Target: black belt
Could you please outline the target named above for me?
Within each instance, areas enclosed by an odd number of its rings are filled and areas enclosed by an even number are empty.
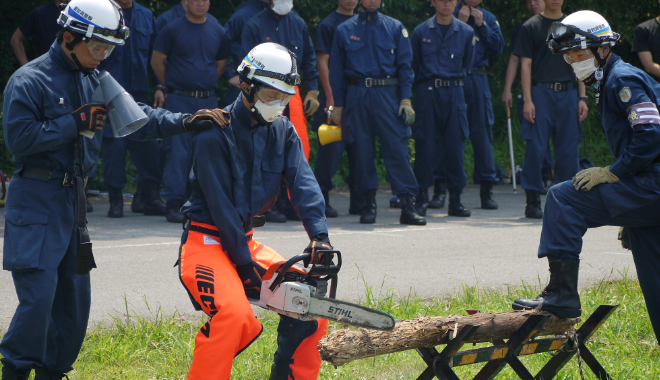
[[[186,91],[176,90],[168,90],[168,94],[169,93],[182,96],[197,98],[206,98],[211,96],[215,92],[212,90],[205,90],[207,91],[197,90]]]
[[[481,66],[481,67],[474,68],[470,70],[467,71],[468,75],[486,75],[487,73],[487,69],[485,66]]]
[[[432,79],[428,82],[430,87],[431,86],[438,88],[447,87],[460,87],[464,86],[464,82],[463,79],[455,79],[451,80],[445,79]]]
[[[574,81],[570,81],[572,82],[567,82],[545,83],[538,83],[534,82],[532,86],[547,88],[556,91],[566,91],[573,88]]]
[[[349,82],[350,85],[369,88],[372,87],[379,87],[394,86],[398,84],[398,78],[366,78],[364,79],[350,79]]]
[[[73,173],[49,170],[50,169],[45,169],[24,165],[23,169],[19,173],[20,177],[27,178],[47,182],[53,179],[62,179],[62,184],[65,186],[74,186],[74,177]],[[84,176],[85,186],[87,181],[87,176]]]

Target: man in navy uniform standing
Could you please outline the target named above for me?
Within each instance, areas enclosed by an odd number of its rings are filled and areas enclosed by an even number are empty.
[[[21,67],[29,62],[22,42],[28,37],[34,35],[38,35],[39,39],[39,55],[44,54],[48,52],[53,42],[60,27],[57,23],[57,18],[60,13],[59,5],[67,3],[67,0],[53,0],[48,3],[38,7],[32,10],[16,30],[12,36],[10,42],[12,49]]]

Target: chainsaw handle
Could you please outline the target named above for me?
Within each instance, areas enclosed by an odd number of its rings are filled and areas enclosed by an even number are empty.
[[[338,264],[333,266],[331,255],[324,255],[324,265],[313,264],[308,274],[336,275],[340,269],[342,264],[341,252],[334,250],[325,250],[324,252],[335,254],[338,259]],[[269,288],[272,292],[280,285],[283,280],[285,275],[293,265],[306,259],[311,260],[311,253],[297,255],[291,258],[279,268],[279,272]]]

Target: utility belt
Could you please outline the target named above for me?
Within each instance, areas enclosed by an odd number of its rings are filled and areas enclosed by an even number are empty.
[[[464,83],[463,79],[431,79],[427,81],[428,85],[428,86],[435,87],[435,88],[454,87],[463,87]]]
[[[18,174],[20,177],[32,179],[47,182],[51,180],[62,180],[62,186],[74,186],[74,181],[75,175],[71,172],[65,172],[54,170],[40,168],[27,165],[24,165]],[[88,177],[86,176],[84,177],[85,187],[87,182]]]
[[[480,66],[482,67],[473,68],[467,71],[467,74],[470,75],[487,75],[487,70],[486,66]]]
[[[550,89],[556,91],[565,91],[574,89],[574,87],[575,81],[572,81],[568,82],[563,82],[547,83],[543,83],[533,82],[532,86],[538,87],[542,87]]]
[[[381,87],[394,86],[399,83],[398,78],[360,78],[362,79],[354,78],[349,79],[349,84],[353,86],[364,87],[370,88],[373,87]]]
[[[184,222],[183,229],[187,231],[192,230],[207,235],[216,237],[220,237],[217,227],[209,228],[202,226],[198,223],[188,219]],[[261,227],[265,225],[266,219],[264,215],[259,215],[254,217],[243,222],[243,228],[246,233],[252,232],[253,228],[257,228]],[[250,238],[253,236],[249,233],[248,237]]]
[[[176,95],[197,98],[205,98],[210,97],[210,96],[215,94],[215,90],[205,90],[207,91],[199,90],[195,90],[185,91],[172,89],[168,89],[168,93]]]

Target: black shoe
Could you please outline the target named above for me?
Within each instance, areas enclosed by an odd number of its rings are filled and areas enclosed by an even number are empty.
[[[355,190],[351,189],[350,192],[349,215],[360,215],[362,211],[362,207],[359,195]]]
[[[173,223],[183,223],[184,219],[184,215],[180,211],[180,210],[184,203],[183,201],[167,201],[166,206],[166,221]]]
[[[415,211],[415,207],[413,206],[412,197],[410,194],[403,194],[399,196],[401,207],[400,224],[415,225],[426,225],[426,219],[422,216],[418,215]]]
[[[416,213],[420,216],[426,216],[427,209],[429,202],[428,188],[424,188],[426,189],[420,189],[415,202],[415,209]]]
[[[390,202],[390,208],[399,208],[401,207],[399,198],[395,196],[391,198],[389,204]]]
[[[433,198],[428,202],[428,208],[436,209],[440,209],[444,207],[446,198],[446,180],[442,179],[439,179],[435,181]]]
[[[524,310],[535,309],[540,306],[541,310],[550,312],[561,318],[575,318],[581,316],[581,305],[577,288],[578,284],[579,261],[558,260],[548,257],[550,276],[550,280],[543,292],[533,299],[516,299],[512,306],[514,310]]]
[[[131,204],[131,212],[136,213],[144,213],[144,206],[142,198],[142,194],[144,190],[144,187],[142,183],[137,183],[137,187],[136,192],[133,194],[133,198]]]
[[[493,183],[484,181],[482,181],[480,185],[480,189],[481,209],[494,210],[498,209],[498,205],[492,198],[492,191]]]
[[[2,366],[2,375],[1,379],[4,380],[28,380],[31,370],[17,370],[11,369],[8,367],[4,366],[3,368]]]
[[[527,218],[538,219],[543,219],[543,212],[541,206],[540,193],[536,191],[525,190],[526,196],[526,204],[525,215]]]
[[[329,202],[329,192],[325,191],[326,192],[322,192],[324,198],[325,204],[325,216],[328,218],[334,218],[338,216],[338,212],[333,208],[332,207]]]
[[[56,380],[69,379],[67,375],[63,373],[56,373],[50,372],[44,369],[35,369],[35,375],[34,380]]]
[[[108,188],[110,207],[107,214],[108,218],[123,218],[123,198],[122,189],[117,189],[109,187]]]
[[[165,203],[160,197],[160,184],[156,182],[146,182],[142,185],[143,187],[141,197],[141,203],[143,207],[143,214],[150,216],[165,216],[167,213],[167,208]]]
[[[376,196],[376,191],[369,191],[362,194],[362,213],[360,217],[360,223],[365,224],[374,224],[376,220],[377,211]]]
[[[465,209],[460,200],[461,191],[449,191],[449,195],[448,216],[466,217],[470,217],[472,212],[468,209]]]
[[[271,223],[285,223],[288,221],[287,220],[286,216],[279,212],[277,210],[275,206],[272,207],[264,213],[265,219],[266,217],[266,222]]]

